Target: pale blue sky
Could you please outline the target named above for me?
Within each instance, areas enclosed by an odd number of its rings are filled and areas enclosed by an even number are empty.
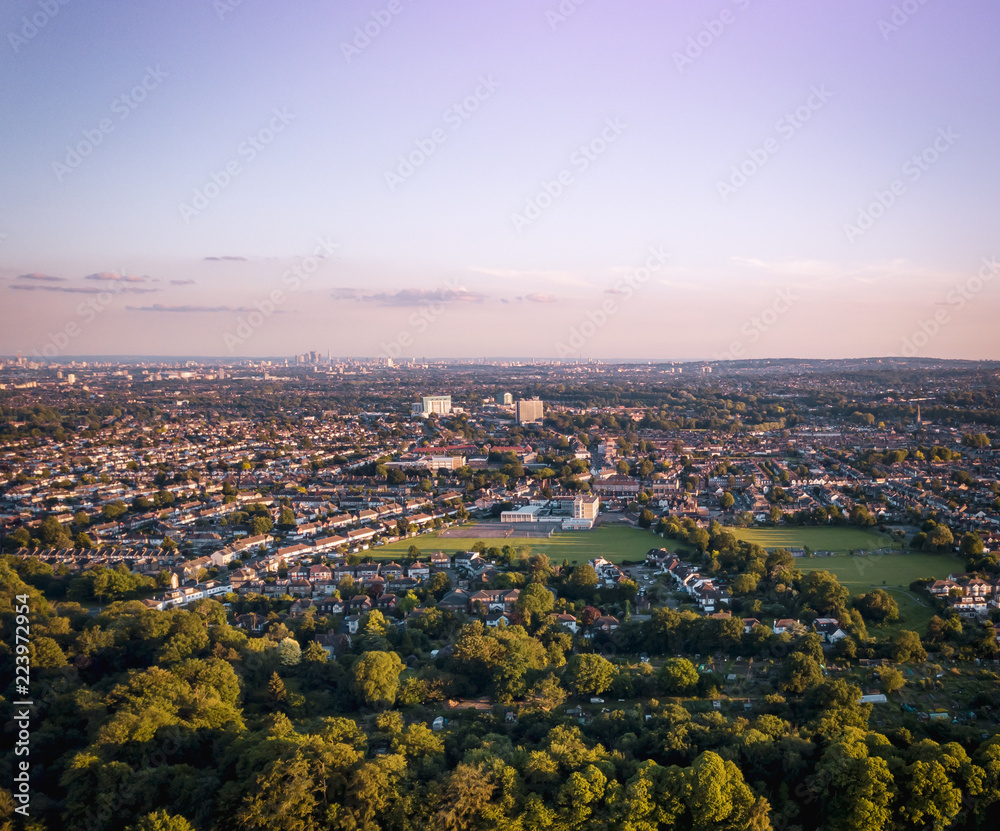
[[[399,343],[402,354],[685,358],[878,355],[901,354],[941,308],[949,319],[915,350],[927,356],[999,358],[993,328],[1000,301],[1000,279],[973,283],[963,304],[948,296],[998,251],[998,118],[1000,6],[990,0],[736,2],[584,2],[559,21],[571,2],[400,0],[371,2],[187,0],[164,3],[71,0],[60,6],[13,0],[0,11],[0,114],[5,125],[0,177],[0,292],[4,298],[0,353],[285,355],[310,349],[374,356]],[[323,239],[339,247],[298,289],[283,275]],[[627,296],[619,283],[646,260],[652,247],[671,255]],[[845,227],[895,181],[897,194],[867,229]],[[227,165],[238,173],[202,208],[187,208]],[[567,185],[531,222],[525,208],[562,174]],[[112,127],[79,163],[66,150],[100,134],[102,120]],[[435,151],[411,172],[398,163],[421,142]],[[124,286],[93,313],[80,305],[111,284]],[[273,315],[247,319],[275,290],[284,291]],[[357,26],[378,32],[346,58]],[[144,101],[120,99],[145,81]],[[133,280],[84,279],[122,270]],[[745,162],[752,175],[731,180],[732,167]],[[472,113],[450,109],[478,93]],[[245,142],[263,130],[259,152]]]

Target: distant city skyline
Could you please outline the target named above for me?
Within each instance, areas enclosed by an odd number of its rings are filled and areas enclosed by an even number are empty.
[[[459,2],[394,0],[338,4],[307,0],[291,8],[254,0],[239,3],[180,0],[169,5],[9,2],[0,13],[0,111],[8,128],[0,169],[0,354],[70,361],[80,355],[263,358],[308,352],[404,359],[521,354],[510,359],[695,360],[894,357],[1000,359],[995,323],[1000,307],[998,112],[1000,7],[988,0],[913,3],[804,0],[791,8],[749,0],[611,3],[598,0]]]

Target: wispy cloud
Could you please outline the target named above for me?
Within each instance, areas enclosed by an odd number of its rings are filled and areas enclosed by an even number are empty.
[[[389,294],[384,293],[373,295],[370,299],[378,304],[388,306],[419,306],[431,302],[471,302],[476,303],[483,302],[487,299],[486,295],[462,289],[453,290],[445,289],[405,289]]]
[[[540,292],[533,292],[516,299],[537,303],[554,303],[558,301],[558,298],[554,295],[550,293]]]
[[[84,278],[85,280],[123,282],[145,282],[151,279],[147,276],[143,276],[120,274],[113,272],[101,272],[88,275]]]
[[[203,259],[209,261],[246,261],[249,259],[247,257],[239,256],[207,256]]]
[[[82,294],[94,295],[108,293],[130,293],[137,294],[154,293],[160,290],[155,288],[135,287],[130,286],[118,288],[113,290],[96,287],[83,287],[28,284],[11,284],[10,289],[26,291],[38,291],[59,293]]]
[[[331,295],[334,299],[366,302],[384,306],[410,307],[419,306],[434,302],[456,302],[479,303],[484,302],[488,299],[487,295],[461,288],[419,289],[404,289],[393,292],[383,292],[373,293],[349,287],[342,287],[334,290]]]
[[[39,273],[32,273],[19,275],[14,279],[20,280],[52,282],[67,282],[66,278]]]
[[[176,285],[180,286],[187,285],[194,285],[196,282],[192,279],[174,279],[170,280],[170,285]]]
[[[157,303],[146,306],[126,306],[128,310],[134,311],[172,313],[247,313],[256,310],[252,307],[239,307],[222,305],[216,306],[193,305],[187,304],[183,305],[163,304]],[[283,310],[275,310],[272,314],[282,314]]]
[[[913,265],[900,258],[882,262],[839,262],[823,260],[797,259],[767,261],[756,258],[732,257],[731,261],[739,266],[769,273],[777,278],[798,280],[818,283],[835,282],[840,288],[844,280],[849,279],[864,283],[870,283],[900,276],[914,278],[939,279],[949,276],[944,273]]]

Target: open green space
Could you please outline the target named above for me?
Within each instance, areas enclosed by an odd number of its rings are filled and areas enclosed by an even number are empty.
[[[869,626],[869,635],[878,636],[895,634],[899,631],[905,629],[916,631],[922,635],[926,632],[930,620],[936,612],[927,599],[917,597],[907,590],[894,588],[884,587],[897,602],[900,617],[897,621],[879,626]]]
[[[919,578],[943,579],[950,573],[964,570],[964,565],[960,560],[945,554],[901,553],[872,556],[843,556],[798,558],[794,565],[803,571],[826,570],[836,575],[839,582],[855,597],[873,588],[885,588],[896,601],[899,608],[900,617],[898,621],[872,629],[871,634],[887,635],[902,629],[908,629],[923,633],[935,611],[928,599],[917,596],[909,590],[910,583]]]
[[[874,550],[900,546],[886,535],[871,531],[848,527],[807,527],[759,528],[728,528],[738,539],[758,544],[765,548],[803,548],[807,547],[813,551],[832,551],[845,554],[852,550]]]
[[[662,547],[672,551],[677,549],[678,542],[659,537],[647,530],[621,525],[604,525],[590,531],[557,531],[549,538],[522,538],[440,537],[437,531],[372,549],[368,554],[377,558],[399,558],[404,556],[411,545],[416,545],[424,556],[437,550],[449,554],[470,549],[476,541],[481,539],[487,547],[509,545],[515,548],[524,547],[532,551],[546,554],[553,562],[561,563],[564,559],[575,565],[602,556],[612,562],[643,560],[649,549]]]
[[[945,554],[901,553],[880,555],[860,556],[805,557],[796,559],[794,566],[803,571],[826,570],[836,575],[839,581],[854,595],[862,593],[872,587],[895,587],[908,590],[910,583],[919,578],[927,577],[942,579],[952,572],[964,570],[964,565],[960,560]]]

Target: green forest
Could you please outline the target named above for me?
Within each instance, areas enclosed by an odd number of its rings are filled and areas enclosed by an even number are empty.
[[[0,790],[0,827],[59,830],[244,829],[552,829],[844,829],[991,828],[1000,801],[1000,739],[948,720],[896,719],[882,731],[873,726],[872,704],[858,703],[863,690],[848,677],[833,677],[816,634],[775,638],[762,626],[745,636],[740,619],[719,620],[658,607],[645,623],[624,624],[613,649],[576,650],[570,634],[548,622],[553,597],[543,585],[552,575],[527,573],[516,625],[494,628],[429,606],[404,626],[374,610],[366,615],[350,648],[331,657],[316,641],[317,620],[272,621],[262,636],[232,627],[222,604],[209,600],[161,613],[138,601],[114,602],[95,613],[72,601],[47,599],[37,586],[53,587],[53,576],[23,560],[0,561],[0,612],[5,630],[3,706],[9,723],[15,714],[13,635],[20,605],[31,609],[30,816],[19,814],[15,790]],[[769,678],[751,706],[712,707],[726,679],[698,664],[695,654],[709,651],[754,657]],[[901,686],[899,668],[927,658],[920,637],[903,631],[886,643],[877,676],[890,694]],[[815,601],[843,598],[829,576],[803,578]],[[19,759],[9,746],[1,756],[5,782],[13,782]],[[982,670],[987,688],[995,689],[996,675]],[[449,699],[475,705],[447,709]]]

